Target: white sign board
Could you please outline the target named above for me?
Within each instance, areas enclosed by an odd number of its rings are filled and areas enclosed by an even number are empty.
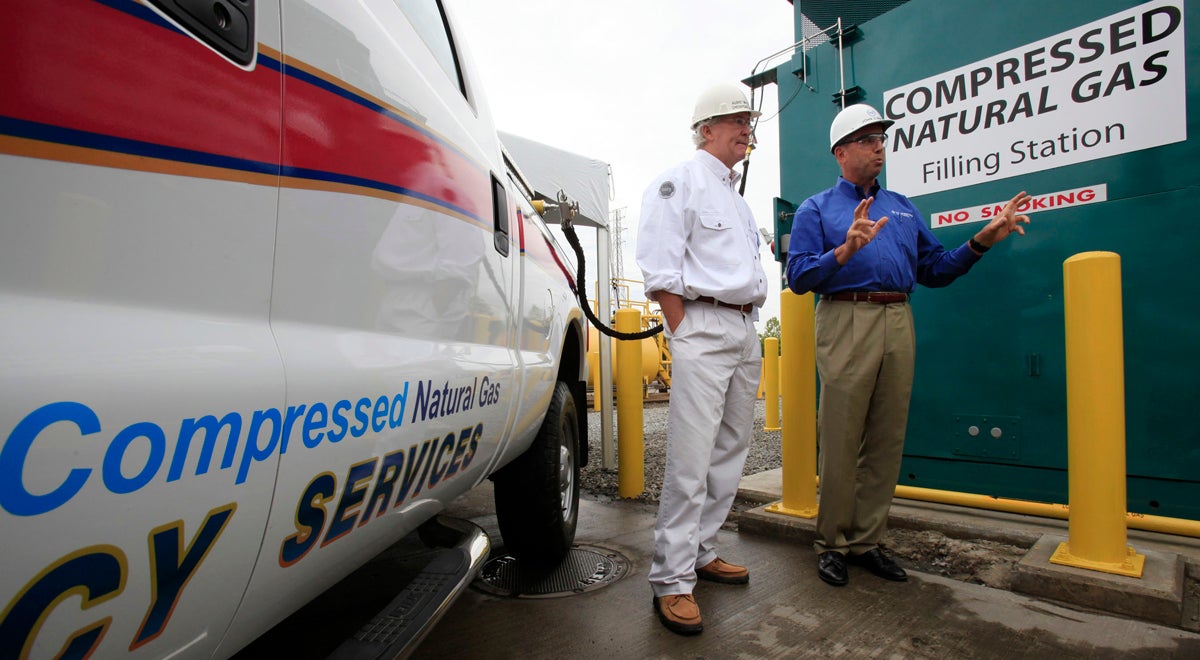
[[[1186,140],[1186,90],[1183,0],[1161,0],[1141,5],[1042,40],[885,92],[883,114],[896,122],[889,130],[888,187],[911,197],[997,180]]]

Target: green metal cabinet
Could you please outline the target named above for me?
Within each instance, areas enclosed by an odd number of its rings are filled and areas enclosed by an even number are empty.
[[[1067,439],[1063,261],[1082,251],[1110,251],[1121,255],[1125,358],[1127,498],[1131,512],[1200,519],[1200,427],[1196,422],[1200,349],[1200,222],[1187,200],[1195,200],[1200,180],[1198,2],[1131,3],[1112,0],[1012,0],[1002,3],[979,0],[912,0],[847,29],[842,49],[824,42],[776,68],[780,114],[781,192],[775,208],[784,209],[833,184],[839,171],[828,149],[828,131],[841,95],[885,110],[889,92],[935,76],[948,92],[953,71],[973,64],[995,66],[1010,50],[1020,69],[1037,76],[1060,64],[1076,84],[1056,83],[1043,103],[1079,130],[1054,132],[1059,152],[1046,158],[1060,164],[1036,172],[1013,166],[981,181],[941,190],[895,188],[909,195],[926,216],[1006,200],[1021,189],[1036,195],[1103,185],[1103,201],[1038,210],[1025,237],[1014,236],[989,252],[971,272],[945,289],[917,289],[913,301],[918,346],[916,373],[900,484],[1051,502],[1067,503]],[[1120,130],[1149,129],[1172,122],[1186,132],[1168,143],[1069,163],[1065,149],[1086,150],[1074,141],[1110,119],[1085,97],[1107,94],[1138,107]],[[1045,122],[1021,112],[1036,113],[1040,86],[1031,78],[1012,85],[1006,112],[1018,111],[1013,126],[1027,120],[1035,155],[1047,147],[1035,139]],[[951,223],[934,228],[934,235],[949,248],[963,243],[984,225]],[[1033,45],[1062,34],[1074,39],[1075,61],[1069,66]],[[817,7],[827,17],[856,4],[824,2]],[[889,169],[912,155],[897,153],[895,139],[888,146]],[[1016,93],[1029,88],[1034,108],[1017,109]],[[1147,102],[1150,91],[1170,92],[1174,100]],[[1000,158],[1015,161],[1019,149],[1006,142]],[[885,168],[884,181],[914,178]],[[1100,32],[1089,36],[1083,27],[1102,20]],[[1081,62],[1102,45],[1107,56]],[[913,92],[916,108],[925,104],[924,92]],[[1171,29],[1172,8],[1178,9],[1179,25]],[[797,28],[806,3],[797,0]],[[777,219],[777,228],[784,232],[791,222]],[[891,103],[903,112],[908,98]],[[1132,11],[1133,20],[1111,19]]]

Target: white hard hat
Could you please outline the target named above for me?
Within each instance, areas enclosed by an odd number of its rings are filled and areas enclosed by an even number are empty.
[[[722,83],[713,86],[702,93],[696,103],[691,125],[693,129],[702,121],[710,118],[744,112],[749,112],[752,118],[760,116],[760,112],[754,111],[740,88],[734,84]]]
[[[847,107],[840,111],[833,121],[830,130],[830,147],[831,153],[840,141],[862,128],[874,124],[881,124],[884,130],[893,125],[894,121],[886,119],[871,106],[864,104],[855,104]]]

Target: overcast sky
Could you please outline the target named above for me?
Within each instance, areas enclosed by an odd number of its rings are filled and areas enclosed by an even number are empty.
[[[793,43],[793,6],[784,0],[445,0],[451,17],[455,19],[482,81],[498,129],[611,164],[614,190],[609,209],[624,209],[624,276],[641,280],[634,259],[640,201],[643,190],[659,172],[692,156],[689,125],[696,96],[713,82],[737,82],[750,76],[759,61]],[[745,195],[760,227],[773,231],[772,200],[779,191],[777,87],[767,86],[757,136],[760,146],[753,152]],[[762,255],[771,288],[758,325],[779,314],[779,269],[764,241]],[[589,291],[595,278],[594,251],[587,256]]]

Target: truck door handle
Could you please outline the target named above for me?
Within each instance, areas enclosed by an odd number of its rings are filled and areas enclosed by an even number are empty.
[[[240,64],[247,65],[253,61],[256,49],[255,28],[255,0],[149,0],[152,4],[174,20],[194,37],[209,45],[222,54]]]

